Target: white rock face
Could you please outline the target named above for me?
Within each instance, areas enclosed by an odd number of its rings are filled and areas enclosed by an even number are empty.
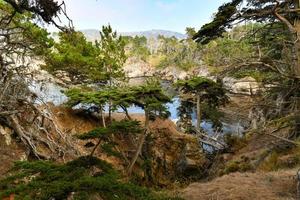
[[[152,76],[154,73],[154,68],[150,66],[151,65],[143,61],[136,58],[128,58],[126,63],[125,64],[124,68],[123,68],[125,72],[128,77],[135,77]]]
[[[245,77],[241,79],[236,79],[229,77],[227,77],[223,79],[223,82],[226,88],[230,90],[234,93],[249,94],[247,95],[256,94],[260,91],[260,86],[259,84],[254,78],[250,77]]]
[[[210,72],[209,72],[208,68],[203,65],[203,66],[198,67],[194,69],[191,73],[192,75],[199,76],[208,77],[210,76]]]
[[[4,136],[6,145],[8,146],[11,145],[12,139],[11,137],[12,131],[10,128],[6,127],[4,127],[0,125],[0,134]]]
[[[173,81],[180,80],[188,78],[192,76],[200,76],[209,77],[209,72],[207,68],[203,65],[194,68],[188,71],[183,70],[174,66],[168,66],[162,69],[154,68],[156,67],[152,66],[148,63],[137,58],[131,57],[132,58],[128,58],[125,64],[124,68],[123,68],[127,76],[132,78],[135,77],[145,77],[154,76],[167,80]]]
[[[156,72],[166,79],[169,80],[173,80],[175,81],[181,79],[185,79],[188,75],[188,73],[182,70],[175,67],[168,67],[162,70],[159,70]]]

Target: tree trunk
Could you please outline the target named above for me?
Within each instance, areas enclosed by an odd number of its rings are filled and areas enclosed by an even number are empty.
[[[296,29],[296,33],[294,45],[294,51],[296,52],[294,52],[296,56],[295,57],[295,62],[293,72],[297,78],[300,78],[300,19],[298,18],[297,18],[294,23],[295,29]]]
[[[112,104],[110,99],[109,101],[109,112],[108,119],[109,117],[109,122],[112,122]]]
[[[298,11],[294,13],[296,14],[296,16],[294,20],[292,21],[286,18],[282,15],[278,13],[278,9],[277,8],[279,5],[279,1],[276,2],[278,2],[274,8],[274,16],[280,21],[287,26],[288,29],[293,36],[292,41],[293,39],[294,45],[294,49],[293,47],[294,52],[292,52],[293,56],[293,65],[292,71],[295,78],[299,79],[300,77],[300,16]],[[293,0],[294,6],[294,10],[298,10],[300,7],[300,0]]]
[[[144,142],[145,142],[145,139],[148,133],[149,125],[149,115],[148,111],[145,110],[145,130],[139,137],[138,142],[138,146],[136,151],[128,167],[127,172],[129,176],[132,174],[133,167],[137,160],[142,150]]]
[[[112,102],[110,97],[109,99],[109,121],[111,124],[112,120]],[[110,75],[109,80],[109,86],[111,89],[112,85],[112,79]],[[111,75],[111,70],[110,73]]]
[[[101,114],[102,123],[103,127],[107,127],[106,126],[105,118],[102,106],[100,106],[100,116]]]
[[[100,113],[102,121],[102,123],[103,127],[107,127],[106,126],[105,118],[102,106],[100,106]],[[99,146],[100,145],[102,140],[99,138],[97,143],[91,152],[90,156],[94,156],[93,155],[95,151]]]
[[[296,37],[294,45],[296,61],[294,65],[294,69],[293,70],[295,75],[297,79],[295,83],[297,85],[299,84],[300,74],[300,15],[298,11],[296,14],[297,15],[295,20],[294,21],[294,25],[296,33]],[[296,123],[295,132],[296,137],[298,137],[300,134],[300,129],[299,131],[300,125],[300,121],[299,117],[296,117],[295,122]],[[295,99],[295,108],[294,112],[297,113],[299,113],[300,105],[300,96],[296,96]],[[295,9],[299,9],[300,7],[300,0],[294,0],[294,3]]]
[[[91,152],[90,155],[92,157],[95,151],[99,146],[100,145],[102,140],[100,139],[99,138],[97,143]]]
[[[125,113],[126,116],[128,120],[132,120],[132,119],[129,114],[127,108],[125,106],[121,106],[121,107]]]
[[[294,44],[295,62],[293,71],[296,77],[299,78],[300,78],[300,16],[298,12],[296,12],[297,17],[295,18],[293,26],[294,26],[295,38]],[[295,8],[293,9],[299,9],[300,7],[300,0],[294,0],[294,4]]]
[[[196,126],[197,130],[201,131],[200,130],[201,126],[201,108],[200,104],[201,102],[200,98],[200,94],[197,94],[197,125]]]

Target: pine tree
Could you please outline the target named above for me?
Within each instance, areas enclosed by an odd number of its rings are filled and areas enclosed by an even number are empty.
[[[124,71],[123,70],[123,66],[127,58],[125,54],[125,42],[120,35],[119,37],[116,32],[111,29],[113,28],[109,25],[107,26],[103,26],[101,31],[100,32],[100,37],[101,35],[100,41],[96,41],[96,46],[99,48],[100,52],[99,56],[103,61],[103,70],[102,72],[106,78],[108,84],[110,88],[114,85],[115,81],[124,81],[125,77]]]
[[[45,55],[45,64],[41,67],[54,75],[58,75],[62,72],[66,73],[70,79],[72,84],[79,84],[87,82],[91,83],[106,82],[106,77],[102,74],[103,68],[103,60],[99,57],[100,49],[95,46],[92,42],[88,42],[85,37],[81,32],[73,32],[69,33],[59,32],[59,42],[55,42],[53,50],[49,54]]]
[[[158,81],[149,80],[146,84],[138,86],[124,87],[115,88],[112,90],[108,89],[99,91],[85,91],[77,88],[69,90],[66,93],[67,97],[69,98],[67,104],[72,107],[79,104],[90,106],[94,105],[98,107],[101,113],[103,105],[110,101],[113,108],[121,107],[126,110],[126,108],[133,105],[139,107],[143,109],[145,114],[145,118],[144,131],[140,135],[138,139],[138,146],[136,151],[128,167],[128,173],[131,174],[134,165],[136,161],[142,150],[143,145],[148,134],[150,133],[149,126],[150,121],[155,119],[156,117],[167,118],[170,114],[165,104],[171,101],[171,100],[164,92]],[[99,129],[98,133],[101,134],[112,127],[106,126],[105,120],[102,113],[103,128]],[[90,134],[96,134],[94,132]]]
[[[157,81],[150,80],[144,85],[133,87],[129,90],[132,92],[131,94],[134,98],[132,102],[134,105],[139,107],[143,109],[145,114],[145,126],[144,124],[145,129],[138,139],[137,149],[129,165],[127,170],[129,175],[131,174],[135,163],[142,150],[144,144],[147,136],[150,132],[149,126],[150,120],[154,120],[157,117],[167,118],[170,114],[165,104],[172,101],[165,93],[160,85]]]
[[[199,131],[202,117],[203,116],[207,115],[207,119],[210,119],[217,124],[218,120],[214,119],[213,115],[209,115],[209,111],[212,111],[211,114],[216,114],[217,112],[216,108],[220,106],[225,104],[228,100],[228,98],[226,94],[226,90],[224,89],[220,83],[215,82],[210,79],[203,77],[194,77],[187,80],[180,80],[175,83],[175,85],[188,99],[196,101],[197,119],[197,123],[196,127]],[[201,110],[204,108],[206,109],[203,111]],[[201,105],[204,107],[202,109]]]
[[[102,31],[100,33],[101,38],[99,42],[96,42],[96,46],[101,49],[100,50],[100,55],[98,55],[102,58],[103,62],[103,72],[105,76],[108,83],[108,87],[111,89],[117,82],[118,81],[124,81],[125,79],[125,74],[123,68],[123,66],[127,58],[126,57],[124,47],[125,49],[125,43],[122,37],[118,36],[116,32],[113,31],[110,25],[106,26],[102,26]],[[112,103],[110,98],[109,102],[109,119],[111,122]]]

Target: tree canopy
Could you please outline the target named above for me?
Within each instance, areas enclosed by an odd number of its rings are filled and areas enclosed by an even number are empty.
[[[215,127],[221,127],[222,125],[220,121],[220,116],[222,115],[218,112],[217,108],[224,105],[228,102],[228,96],[226,95],[226,91],[220,83],[217,83],[210,79],[203,77],[193,77],[187,80],[180,80],[175,83],[175,85],[183,95],[182,98],[183,104],[181,104],[187,108],[180,107],[180,112],[189,111],[191,105],[189,102],[196,104],[197,116],[197,129],[200,129],[200,124],[202,120],[208,120],[212,121]]]

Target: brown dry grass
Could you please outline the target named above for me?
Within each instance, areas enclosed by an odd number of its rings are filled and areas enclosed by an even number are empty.
[[[229,174],[206,183],[193,183],[183,190],[182,195],[183,198],[189,200],[288,200],[295,199],[296,189],[296,185],[294,177],[296,173],[296,170],[289,170],[285,171],[281,171],[266,173],[256,172],[258,173],[237,173]]]

